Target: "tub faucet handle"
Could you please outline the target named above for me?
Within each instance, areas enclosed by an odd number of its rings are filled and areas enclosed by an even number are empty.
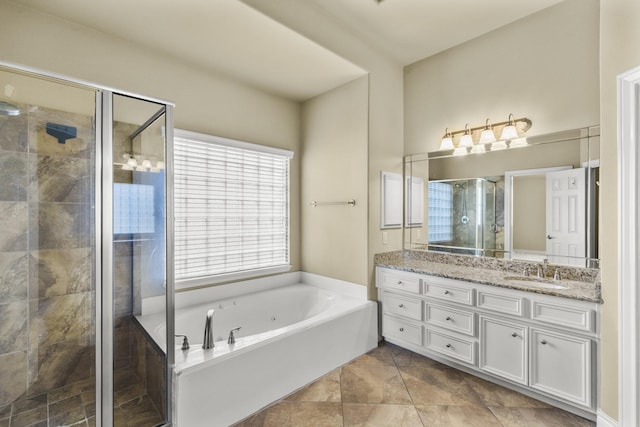
[[[235,338],[234,333],[240,330],[241,328],[242,327],[237,327],[232,329],[231,329],[229,333],[228,342],[229,345],[235,344]]]
[[[183,337],[183,341],[182,345],[181,350],[188,350],[190,347],[188,339],[189,338],[185,335],[176,334],[175,337]]]
[[[203,342],[202,349],[211,349],[214,347],[213,328],[213,321],[214,309],[209,309],[206,316]]]

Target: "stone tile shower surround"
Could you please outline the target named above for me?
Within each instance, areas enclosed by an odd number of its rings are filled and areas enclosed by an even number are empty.
[[[35,401],[55,389],[85,382],[94,376],[95,355],[94,258],[93,177],[94,163],[93,118],[34,106],[20,105],[23,114],[15,117],[0,117],[0,385],[0,412],[6,411],[8,406]],[[78,128],[78,137],[62,144],[46,133],[45,126],[48,121]]]
[[[22,115],[14,117],[0,117],[0,426],[67,425],[95,425],[95,277],[93,204],[94,200],[94,161],[93,118],[20,104]],[[165,409],[164,355],[152,345],[133,318],[134,257],[141,254],[133,242],[127,241],[114,244],[114,299],[115,303],[114,358],[114,424],[120,426],[151,426],[161,423]],[[78,137],[61,144],[44,130],[48,121],[78,128]],[[116,150],[131,151],[129,136],[138,126],[117,123],[114,130]],[[131,172],[116,170],[116,178],[121,182],[132,182]]]

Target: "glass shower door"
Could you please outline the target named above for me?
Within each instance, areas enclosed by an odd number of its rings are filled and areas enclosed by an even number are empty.
[[[96,169],[95,128],[96,89],[65,84],[0,66],[0,425],[83,425],[95,423],[96,351],[96,260],[95,173]]]
[[[167,411],[167,355],[137,320],[139,315],[166,312],[166,223],[165,124],[166,114],[165,105],[120,95],[113,96],[113,272],[113,300],[114,312],[113,335],[114,350],[113,371],[113,420],[115,426],[153,426],[165,424],[168,420]]]

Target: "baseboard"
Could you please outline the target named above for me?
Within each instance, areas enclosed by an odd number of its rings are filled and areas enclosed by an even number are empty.
[[[597,414],[597,427],[616,427],[618,426],[618,422],[605,413],[600,409],[598,409]]]

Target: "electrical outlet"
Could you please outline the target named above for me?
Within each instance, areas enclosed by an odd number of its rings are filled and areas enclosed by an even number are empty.
[[[421,228],[418,228],[416,232],[416,237],[419,241],[422,237]]]
[[[387,231],[383,231],[382,234],[382,243],[385,245],[389,243],[388,240],[388,233]]]

